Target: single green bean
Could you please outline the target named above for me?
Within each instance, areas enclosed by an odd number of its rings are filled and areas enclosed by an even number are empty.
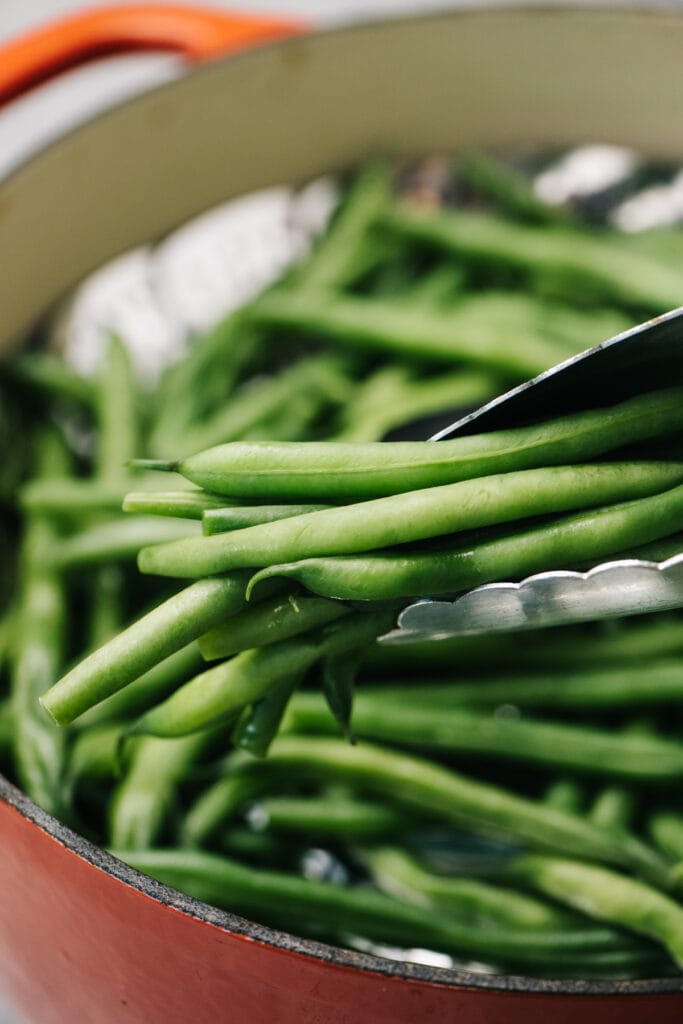
[[[203,729],[262,698],[285,678],[304,673],[327,655],[368,645],[389,628],[394,620],[394,611],[381,610],[354,614],[320,629],[253,650],[248,650],[202,673],[180,688],[165,701],[145,714],[134,727],[133,732],[164,737],[184,736]]]
[[[14,764],[18,780],[26,794],[45,810],[65,820],[70,816],[69,800],[65,779],[66,755],[66,735],[43,715],[38,704],[38,696],[57,679],[62,668],[66,638],[66,594],[60,578],[46,566],[46,554],[60,542],[52,523],[44,517],[31,517],[25,527],[21,553],[22,571],[15,624],[16,628],[11,671],[11,692]],[[49,433],[40,437],[38,471],[39,476],[57,475],[68,468],[68,456],[59,436]]]
[[[522,708],[548,708],[579,712],[592,712],[615,709],[637,709],[642,706],[683,702],[683,659],[664,659],[648,663],[646,671],[642,665],[627,665],[594,669],[590,667],[559,671],[555,668],[526,675],[503,672],[493,679],[487,677],[471,678],[461,676],[459,681],[450,682],[447,677],[438,683],[425,676],[424,683],[403,685],[383,683],[378,698],[392,703],[428,705],[450,708],[472,706],[495,708],[500,705],[511,705]],[[369,700],[374,694],[369,685],[365,691]],[[562,652],[558,649],[555,654],[562,658]]]
[[[258,506],[218,507],[205,511],[202,516],[203,535],[212,535],[246,528],[250,526],[273,522],[329,508],[329,505],[262,505]]]
[[[671,858],[677,861],[683,862],[683,816],[680,812],[674,811],[660,810],[651,816],[648,824],[650,835],[660,849]]]
[[[380,441],[389,432],[407,423],[447,410],[456,410],[466,406],[481,405],[501,390],[493,376],[478,370],[451,372],[428,380],[414,380],[407,367],[398,364],[391,364],[381,368],[364,382],[354,397],[342,410],[341,428],[333,436],[337,443]]]
[[[81,531],[55,545],[48,555],[48,564],[53,570],[67,571],[94,565],[135,559],[140,549],[150,544],[177,539],[202,536],[199,524],[190,520],[167,520],[149,516],[140,516],[115,520],[95,525]]]
[[[506,875],[600,920],[628,928],[660,943],[665,947],[679,968],[683,968],[683,907],[673,899],[661,893],[640,881],[599,866],[559,858],[530,854],[519,857],[506,870]]]
[[[201,520],[205,510],[222,509],[226,504],[226,499],[199,489],[194,489],[166,492],[128,492],[122,500],[123,512],[139,515],[148,515],[165,516]]]
[[[535,194],[528,177],[517,171],[511,166],[485,152],[479,151],[459,155],[456,168],[457,177],[485,198],[492,200],[500,211],[522,221],[541,225],[564,224],[571,223],[574,219],[570,210],[563,206],[557,206],[546,203]]]
[[[512,472],[425,489],[311,513],[226,534],[177,540],[141,549],[137,564],[143,573],[195,578],[223,573],[238,568],[267,566],[319,556],[341,555],[372,550],[541,515],[641,497],[673,487],[683,479],[683,463],[601,463]]]
[[[413,209],[405,204],[390,211],[384,216],[384,223],[401,238],[410,239],[438,250],[463,257],[475,263],[509,267],[528,274],[551,272],[566,279],[568,293],[584,285],[593,292],[602,292],[603,298],[619,302],[627,308],[661,313],[680,304],[681,292],[677,269],[660,260],[622,245],[616,236],[600,235],[566,227],[545,226],[541,228],[519,224],[486,214],[462,211],[436,212]]]
[[[77,735],[70,750],[68,764],[68,777],[71,784],[77,785],[84,780],[100,782],[114,780],[120,771],[120,750],[125,727],[120,722],[111,722],[97,725],[82,731]]]
[[[564,812],[490,784],[473,780],[430,762],[366,743],[353,747],[340,740],[287,736],[278,738],[271,749],[268,762],[274,768],[325,781],[340,781],[426,814],[433,814],[444,821],[469,831],[498,838],[520,840],[536,848],[603,862],[635,871],[662,888],[671,888],[676,884],[668,864],[655,852],[634,837],[618,835],[597,826],[578,815]]]
[[[130,484],[125,482],[107,482],[96,479],[74,479],[65,477],[52,479],[34,479],[25,484],[19,492],[19,502],[23,511],[28,514],[43,514],[52,516],[79,519],[94,514],[119,512],[127,490]]]
[[[0,757],[5,757],[11,752],[13,740],[13,716],[10,702],[6,697],[0,700]]]
[[[387,838],[405,830],[411,823],[410,817],[390,807],[351,796],[323,795],[317,797],[269,796],[258,800],[249,811],[248,819],[253,828],[272,830],[351,842],[364,842]]]
[[[391,600],[404,597],[449,594],[497,580],[520,579],[528,574],[551,569],[566,569],[585,561],[589,551],[594,561],[672,532],[683,522],[683,487],[679,486],[657,495],[568,516],[547,525],[523,530],[502,538],[468,548],[444,549],[433,552],[396,554],[388,553],[310,558],[261,570],[252,577],[249,586],[250,595],[261,581],[282,577],[294,580],[320,596],[346,600]]]
[[[11,379],[15,379],[20,385],[26,385],[37,390],[50,399],[64,400],[75,403],[89,409],[96,404],[96,390],[91,381],[73,371],[65,359],[53,353],[42,351],[38,352],[23,353],[15,357],[3,369]]]
[[[247,755],[231,754],[225,766],[225,774],[201,793],[190,807],[183,820],[180,831],[180,843],[187,846],[202,846],[211,841],[222,827],[229,823],[236,813],[264,793],[272,792],[276,781],[268,762],[256,761],[249,756],[249,771],[240,771]]]
[[[136,621],[100,648],[87,656],[41,697],[41,704],[59,724],[69,723],[91,707],[125,687],[156,665],[200,636],[227,616],[242,609],[246,603],[245,593],[247,573],[235,573],[230,576],[214,580],[200,580],[185,588]]]
[[[320,627],[348,614],[352,610],[342,603],[319,598],[294,596],[290,595],[271,599],[239,613],[200,637],[199,645],[203,658],[208,661],[230,656],[237,653],[288,639],[308,630]]]
[[[428,870],[413,856],[399,847],[384,846],[362,849],[359,853],[360,861],[369,869],[373,879],[380,889],[399,899],[406,899],[411,903],[452,913],[459,918],[469,919],[478,923],[516,928],[545,929],[558,928],[567,923],[567,913],[528,894],[478,879],[438,874]]]
[[[160,837],[168,818],[178,799],[177,788],[211,740],[215,739],[215,730],[178,739],[158,739],[154,737],[142,737],[135,741],[127,771],[109,803],[108,811],[110,843],[128,849],[140,849],[153,845]]]
[[[197,642],[192,642],[169,656],[120,690],[96,705],[81,715],[75,724],[80,728],[87,730],[96,725],[122,722],[138,716],[159,701],[165,698],[175,689],[198,673],[203,666],[203,660]]]
[[[608,316],[553,307],[523,294],[494,292],[462,298],[448,310],[430,309],[418,304],[398,303],[390,299],[343,296],[330,297],[306,291],[274,291],[265,295],[253,305],[252,315],[256,323],[264,327],[292,330],[316,337],[322,336],[354,349],[384,352],[396,357],[451,366],[466,363],[521,380],[534,376],[582,350],[632,326],[632,321],[617,313]]]
[[[115,336],[110,336],[105,361],[97,386],[97,413],[98,427],[96,461],[96,474],[99,479],[113,483],[128,479],[127,464],[140,446],[138,423],[137,392],[135,376],[130,356],[122,340]]]
[[[344,500],[373,498],[505,472],[587,461],[631,443],[671,433],[683,427],[683,389],[675,388],[632,398],[609,408],[571,414],[542,424],[441,441],[435,444],[420,442],[395,442],[347,444],[337,442],[232,444],[219,446],[176,462],[140,460],[140,466],[178,471],[206,491],[273,501]]]
[[[544,793],[543,800],[548,806],[579,815],[582,809],[584,801],[584,793],[580,784],[573,779],[562,777],[550,784]]]
[[[457,757],[466,754],[533,763],[548,769],[559,768],[605,778],[658,781],[683,779],[683,744],[655,736],[616,732],[591,727],[494,715],[490,712],[428,703],[405,705],[393,702],[382,693],[371,696],[365,692],[357,695],[354,703],[353,728],[359,737]],[[317,693],[301,693],[292,702],[289,713],[289,727],[296,731],[329,733],[335,730],[323,701]]]
[[[387,242],[373,234],[372,229],[379,216],[389,208],[392,197],[392,169],[385,161],[374,160],[367,163],[356,177],[327,230],[314,249],[311,257],[294,271],[294,279],[298,286],[321,291],[344,290],[387,254]]]
[[[271,745],[279,730],[290,698],[301,682],[301,673],[295,673],[282,679],[261,698],[243,709],[232,733],[232,741],[237,749],[246,751],[256,757],[265,758]]]
[[[331,933],[363,935],[376,940],[445,950],[454,954],[565,973],[587,966],[589,972],[602,969],[623,969],[626,963],[641,964],[643,953],[613,930],[599,929],[537,933],[524,929],[505,931],[474,930],[446,916],[401,902],[366,887],[346,887],[264,869],[256,871],[224,857],[197,850],[112,850],[114,856],[168,884],[206,901],[244,915],[268,920],[300,932],[327,927]]]

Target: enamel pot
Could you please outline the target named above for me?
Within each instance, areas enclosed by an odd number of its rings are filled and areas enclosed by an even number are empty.
[[[476,146],[557,145],[601,141],[630,145],[649,155],[683,160],[683,18],[671,12],[614,7],[474,8],[312,34],[291,22],[254,19],[160,5],[144,7],[119,6],[79,15],[17,41],[0,53],[0,99],[7,100],[67,67],[103,53],[140,48],[177,50],[198,66],[186,75],[103,114],[38,153],[0,184],[0,349],[16,346],[65,291],[108,258],[168,231],[228,197],[276,183],[304,181],[328,170],[351,165],[372,151],[418,156]],[[681,978],[609,983],[555,982],[433,969],[356,954],[268,929],[191,900],[121,864],[45,814],[0,777],[0,992],[11,1000],[24,1024],[409,1024],[596,1024],[600,1022],[678,1024],[683,1018]]]

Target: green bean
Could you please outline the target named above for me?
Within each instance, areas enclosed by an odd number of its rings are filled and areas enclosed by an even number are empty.
[[[254,303],[252,315],[256,323],[265,327],[293,330],[317,337],[322,336],[355,349],[384,352],[397,357],[446,365],[467,363],[522,380],[532,377],[582,350],[632,326],[632,322],[618,313],[604,316],[552,307],[521,294],[498,292],[467,296],[446,311],[384,299],[336,296],[332,302],[327,296],[305,291],[272,291]]]
[[[543,798],[545,805],[561,810],[576,814],[580,814],[584,800],[584,794],[581,786],[575,780],[563,777],[555,780],[544,792]]]
[[[41,703],[58,724],[67,724],[91,707],[120,690],[169,656],[196,639],[230,614],[239,611],[246,603],[245,593],[247,574],[235,573],[230,576],[214,580],[200,580],[185,588],[136,621],[100,648],[88,655],[41,697]]]
[[[329,505],[266,505],[258,506],[218,507],[205,511],[202,517],[203,533],[209,535],[243,529],[253,525],[260,525],[329,508]]]
[[[455,954],[561,972],[575,972],[578,966],[600,971],[602,967],[621,969],[633,959],[640,964],[643,953],[614,931],[590,929],[575,932],[537,933],[529,930],[501,931],[476,930],[456,922],[450,917],[409,905],[367,888],[342,887],[331,883],[300,878],[295,875],[262,869],[257,872],[225,857],[196,850],[157,850],[123,851],[114,849],[112,854],[130,865],[194,896],[234,912],[276,922],[298,932],[319,931],[327,922],[335,934],[361,934],[375,940],[442,949]]]
[[[635,807],[635,796],[631,791],[620,786],[611,786],[602,790],[597,796],[589,812],[591,819],[597,824],[607,828],[618,828],[627,829]]]
[[[405,297],[407,303],[413,306],[417,304],[423,305],[428,308],[432,307],[443,308],[451,304],[458,294],[463,292],[466,281],[466,273],[463,267],[455,263],[438,264],[438,266],[412,286]]]
[[[239,379],[261,345],[261,334],[246,324],[244,314],[240,311],[225,318],[204,334],[191,340],[185,356],[166,370],[157,391],[157,409],[148,443],[151,452],[162,457],[183,442],[186,432],[197,423],[213,415],[233,392]]]
[[[178,739],[158,739],[154,737],[142,737],[135,741],[129,765],[122,781],[114,793],[108,807],[109,829],[109,840],[114,845],[133,850],[151,846],[159,839],[169,815],[177,800],[177,786],[187,775],[193,764],[215,736],[215,730]]]
[[[415,858],[401,848],[385,846],[360,850],[360,861],[369,869],[373,879],[380,889],[399,899],[405,899],[414,904],[449,912],[460,918],[466,918],[481,924],[497,925],[504,928],[553,929],[567,924],[567,913],[528,894],[478,879],[437,874],[428,870]]]
[[[268,762],[274,768],[309,777],[311,772],[319,780],[340,781],[423,813],[436,815],[443,821],[478,834],[521,841],[539,849],[603,862],[635,871],[662,888],[671,888],[675,883],[668,865],[652,850],[634,837],[613,834],[577,815],[555,809],[490,784],[473,780],[427,761],[366,743],[353,747],[340,740],[287,737],[278,738],[271,749]]]
[[[96,479],[75,479],[70,478],[38,479],[31,480],[22,487],[19,494],[19,502],[23,511],[28,514],[42,514],[51,516],[81,519],[86,516],[94,514],[119,512],[127,490],[130,484],[125,482],[107,482]]]
[[[136,384],[131,359],[123,342],[117,336],[110,336],[105,362],[98,384],[98,430],[96,460],[96,474],[100,479],[114,483],[126,480],[128,475],[127,464],[139,448]]]
[[[360,737],[453,756],[467,754],[533,763],[548,769],[555,767],[607,778],[659,781],[683,778],[683,744],[653,736],[611,732],[592,727],[496,716],[489,712],[428,703],[405,705],[394,703],[381,693],[375,697],[363,692],[356,697],[353,720],[354,732]],[[289,724],[296,731],[331,732],[334,728],[319,694],[298,694],[290,709]]]
[[[13,749],[17,777],[23,789],[40,807],[64,820],[69,818],[68,796],[65,786],[66,734],[56,728],[41,712],[37,702],[38,696],[57,679],[62,668],[66,635],[66,595],[59,577],[46,566],[46,555],[59,541],[51,522],[42,517],[31,517],[25,527],[21,552],[22,572],[18,603],[11,675],[11,699],[14,730]],[[40,438],[38,473],[42,476],[57,475],[68,467],[68,457],[59,437],[49,432]]]
[[[322,626],[348,614],[352,610],[341,603],[318,598],[293,596],[289,595],[268,600],[253,608],[249,608],[232,617],[200,637],[199,645],[203,658],[208,661],[226,657],[247,650],[286,640],[308,630]]]
[[[342,426],[333,436],[337,443],[380,441],[391,430],[422,417],[465,406],[482,404],[499,390],[492,375],[476,370],[452,372],[433,379],[415,380],[406,368],[400,364],[391,364],[381,368],[364,382],[342,411]]]
[[[678,967],[683,967],[683,907],[672,899],[640,881],[598,866],[559,858],[528,854],[515,859],[506,871],[506,875],[546,894],[599,920],[625,927],[661,943],[667,950]]]
[[[679,812],[673,811],[661,810],[652,815],[648,824],[650,835],[660,849],[671,858],[677,861],[683,862],[683,817]]]
[[[564,517],[549,524],[520,531],[505,537],[469,548],[459,547],[424,553],[382,553],[348,556],[310,558],[261,570],[253,575],[249,585],[250,595],[261,581],[282,577],[294,580],[320,596],[346,600],[392,600],[396,598],[453,593],[500,579],[520,579],[528,574],[551,569],[565,569],[585,560],[589,550],[594,561],[671,532],[683,519],[683,487],[677,487],[657,495]]]
[[[137,564],[143,573],[185,577],[208,576],[250,566],[269,566],[311,557],[362,552],[511,521],[531,516],[582,508],[602,502],[619,501],[651,494],[678,485],[683,477],[683,463],[603,463],[512,472],[425,489],[311,513],[226,534],[177,540],[141,549]]]
[[[338,840],[346,843],[371,841],[386,838],[405,830],[410,823],[410,818],[393,808],[354,797],[336,794],[315,797],[269,796],[258,800],[249,811],[249,820],[252,827]]]
[[[258,762],[249,757],[249,771],[240,771],[240,767],[244,765],[245,755],[231,754],[227,760],[225,774],[198,796],[185,815],[180,830],[180,843],[187,846],[201,846],[212,840],[221,827],[226,825],[238,811],[265,792],[272,792],[274,779],[268,762]]]
[[[203,665],[203,660],[197,643],[193,642],[172,654],[120,690],[82,714],[75,724],[85,730],[101,724],[118,723],[137,716],[165,697],[176,688],[200,671]]]
[[[113,780],[119,775],[121,742],[124,734],[124,726],[118,722],[110,722],[96,725],[87,730],[83,730],[76,736],[69,755],[68,768],[68,776],[71,784],[78,784],[84,780],[100,782]]]
[[[41,351],[20,354],[3,368],[10,377],[41,392],[50,399],[66,400],[88,408],[92,407],[96,402],[95,389],[91,381],[74,372],[63,358],[53,353]]]
[[[387,243],[370,232],[378,218],[390,205],[392,194],[392,170],[385,161],[375,160],[367,163],[356,177],[341,207],[336,213],[328,229],[316,246],[311,257],[294,272],[294,280],[301,287],[319,291],[343,290],[365,273],[387,253]]]
[[[92,649],[109,640],[121,627],[122,617],[123,591],[125,579],[121,566],[113,564],[98,564],[93,580],[90,600],[88,630],[88,647]]]
[[[230,716],[263,697],[284,678],[303,673],[327,655],[368,645],[393,622],[395,613],[385,610],[351,614],[346,619],[307,633],[260,648],[246,651],[208,670],[181,687],[164,702],[146,713],[133,728],[135,733],[172,737],[187,735],[205,728],[225,717]]]
[[[8,699],[4,698],[0,700],[0,757],[5,757],[11,753],[13,740],[13,717],[11,705]]]
[[[150,516],[138,516],[94,525],[62,541],[49,552],[48,563],[51,568],[62,572],[87,566],[135,559],[141,547],[167,540],[199,536],[201,532],[197,523],[188,520],[168,521]]]
[[[230,402],[218,408],[212,417],[187,429],[181,441],[184,451],[189,453],[227,442],[237,441],[280,412],[289,404],[299,405],[304,400],[316,402],[311,414],[317,413],[325,403],[341,403],[347,399],[352,386],[344,371],[346,364],[338,355],[325,353],[302,359],[275,376],[253,379],[231,396]]]
[[[364,652],[363,650],[353,650],[327,656],[322,665],[322,692],[327,705],[344,737],[351,743],[356,742],[351,726],[351,717],[356,680]]]
[[[267,500],[299,501],[373,498],[505,472],[586,461],[638,440],[645,440],[678,430],[683,424],[683,389],[676,388],[639,396],[606,409],[577,413],[537,425],[442,441],[434,445],[421,442],[391,442],[360,444],[322,442],[301,444],[237,443],[217,447],[176,462],[140,460],[139,466],[178,471],[199,486],[211,492]]]
[[[536,196],[527,176],[518,172],[511,166],[485,152],[478,151],[459,155],[457,163],[457,176],[478,193],[493,201],[499,210],[525,222],[546,225],[571,223],[575,219],[568,208],[548,204]]]
[[[469,678],[461,676],[458,682],[450,682],[447,678],[437,683],[426,676],[423,683],[408,685],[382,685],[380,699],[395,703],[439,706],[447,708],[473,706],[494,708],[503,704],[523,708],[547,708],[567,710],[573,713],[623,709],[637,709],[642,706],[683,702],[683,661],[670,659],[648,663],[646,671],[642,665],[623,665],[596,669],[577,667],[568,671],[546,670],[527,675],[501,673],[495,678]],[[369,700],[374,694],[369,687],[365,692]],[[562,657],[562,650],[556,650],[557,657]]]
[[[135,514],[165,516],[201,520],[205,511],[225,508],[226,498],[195,488],[185,490],[166,492],[128,492],[122,500],[122,507],[124,512]]]
[[[256,757],[262,758],[266,757],[271,744],[279,730],[290,698],[301,682],[301,673],[294,673],[281,679],[261,698],[243,709],[233,730],[232,741],[237,749],[246,751]]]
[[[621,245],[617,238],[559,226],[538,228],[511,222],[487,214],[461,211],[436,212],[413,209],[405,204],[389,211],[383,216],[384,223],[402,239],[410,239],[441,251],[460,256],[474,263],[508,267],[529,274],[552,272],[566,281],[567,294],[572,295],[583,286],[588,287],[592,294],[600,291],[605,299],[618,302],[629,308],[660,313],[680,305],[681,293],[677,269],[660,260]]]

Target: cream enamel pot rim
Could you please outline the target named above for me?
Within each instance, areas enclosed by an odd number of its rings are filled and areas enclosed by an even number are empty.
[[[0,185],[0,349],[19,342],[68,288],[113,255],[164,233],[225,198],[279,182],[297,182],[351,164],[372,151],[417,155],[480,145],[565,144],[598,140],[630,145],[652,155],[683,159],[683,135],[676,132],[683,95],[683,20],[670,11],[581,7],[473,9],[352,27],[296,38],[208,65],[102,115],[35,156]],[[288,937],[189,900],[115,861],[36,808],[12,786],[0,778],[0,841],[3,851],[0,916],[0,977],[19,1005],[39,1021],[210,1021],[230,992],[238,1007],[234,1021],[415,1022],[427,1019],[504,1022],[601,1020],[607,1007],[625,1024],[652,1018],[669,1023],[681,1019],[683,980],[556,983],[398,964]],[[95,914],[92,931],[83,930],[83,918]]]

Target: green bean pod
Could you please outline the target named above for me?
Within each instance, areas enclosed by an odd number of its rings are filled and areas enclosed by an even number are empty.
[[[230,656],[237,653],[288,639],[301,633],[327,624],[349,613],[351,609],[342,603],[319,598],[289,595],[268,600],[252,608],[248,608],[203,635],[199,640],[199,646],[204,659],[210,661]]]
[[[177,491],[163,492],[128,492],[122,500],[122,511],[138,515],[165,516],[201,520],[205,511],[224,507],[227,499],[196,488]]]
[[[397,898],[469,919],[480,924],[486,923],[503,927],[539,929],[557,929],[568,923],[566,912],[531,895],[475,878],[436,874],[428,870],[415,858],[401,848],[393,846],[380,846],[359,850],[360,861],[370,870],[374,883],[381,889]]]
[[[202,527],[204,535],[218,534],[246,528],[255,525],[265,524],[329,508],[329,505],[262,505],[256,506],[215,507],[204,512],[202,516]]]
[[[196,760],[214,737],[213,731],[179,739],[158,739],[154,737],[142,737],[135,742],[130,761],[124,777],[108,804],[109,842],[133,850],[151,846],[159,839],[169,815],[177,800],[177,788]]]
[[[678,902],[638,880],[598,866],[559,858],[528,854],[517,859],[506,869],[506,875],[601,921],[625,927],[661,943],[667,950],[679,968],[683,968],[683,908]]]
[[[201,535],[199,524],[193,521],[176,520],[168,521],[150,516],[139,516],[99,524],[81,531],[55,545],[48,554],[48,563],[53,570],[67,571],[85,567],[135,559],[140,549],[146,545]]]
[[[550,769],[558,768],[604,778],[656,781],[674,781],[683,778],[683,744],[655,736],[610,731],[593,727],[498,716],[486,711],[428,703],[404,705],[392,702],[383,692],[373,695],[364,692],[356,696],[352,729],[360,737],[458,757],[463,754],[472,754],[489,758],[527,762]],[[289,726],[295,731],[330,732],[335,728],[329,720],[324,703],[317,693],[298,694],[289,710]]]
[[[586,713],[610,710],[636,710],[645,705],[663,705],[683,702],[683,662],[678,658],[648,662],[647,671],[640,665],[628,665],[592,669],[588,667],[559,671],[555,667],[530,674],[509,674],[503,670],[498,672],[495,678],[462,676],[459,681],[452,681],[447,677],[438,683],[426,676],[423,683],[402,685],[382,683],[378,698],[391,703],[452,708],[469,706],[495,708],[501,705],[512,705],[519,708],[557,709],[574,713]],[[361,699],[374,697],[373,689],[367,685]],[[562,657],[562,650],[556,649],[557,657]]]

